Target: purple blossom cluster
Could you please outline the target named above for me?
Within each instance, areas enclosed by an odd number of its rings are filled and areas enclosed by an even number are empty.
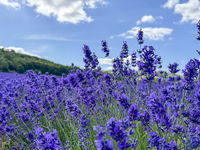
[[[32,70],[28,70],[26,76],[14,78],[0,78],[0,131],[1,149],[22,150],[30,149],[53,150],[76,150],[80,149],[89,150],[125,150],[134,149],[181,150],[200,149],[200,79],[200,61],[196,59],[191,59],[182,71],[183,73],[183,79],[179,76],[167,76],[167,72],[159,71],[160,76],[156,81],[154,76],[158,76],[157,69],[161,69],[161,57],[155,54],[155,49],[151,46],[145,46],[141,50],[141,46],[144,42],[142,28],[137,35],[140,46],[140,50],[132,53],[131,63],[128,59],[128,48],[127,41],[123,42],[122,50],[119,57],[112,60],[113,64],[113,76],[102,73],[101,67],[97,67],[98,63],[98,59],[94,52],[93,55],[87,44],[83,47],[85,67],[84,71],[74,70],[74,65],[72,62],[72,69],[68,75],[63,74],[61,78],[58,78],[54,75],[49,76],[48,72],[42,75],[40,73],[36,74]],[[177,62],[168,66],[169,72],[175,75],[179,70]],[[107,42],[102,40],[102,51],[106,53],[107,58],[110,52],[107,48]],[[130,63],[134,67],[138,66],[141,74],[129,68]],[[137,61],[137,57],[136,52],[138,52],[140,60]],[[200,30],[199,20],[197,27]],[[95,77],[93,71],[95,71],[97,79]],[[126,60],[125,65],[124,63],[124,57]],[[200,40],[199,36],[196,40]],[[141,78],[141,82],[137,81]],[[119,82],[118,77],[121,79]]]

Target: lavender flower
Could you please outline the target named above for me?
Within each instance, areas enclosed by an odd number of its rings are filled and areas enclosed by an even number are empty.
[[[103,127],[100,125],[96,126],[94,126],[94,129],[97,133],[97,140],[95,140],[95,144],[97,148],[97,150],[114,150],[114,147],[112,141],[107,139],[107,140],[104,141],[104,136],[106,132],[104,130],[103,132]]]
[[[109,49],[107,49],[107,42],[102,40],[102,47],[103,45],[102,51],[106,53],[106,56],[104,57],[108,57],[109,55]]]
[[[132,104],[128,111],[128,117],[130,121],[135,121],[135,120],[139,121],[139,118],[141,115],[139,111],[139,109],[137,105],[136,104]]]
[[[169,67],[169,71],[174,74],[175,74],[181,70],[179,68],[177,71],[177,66],[180,64],[175,63],[173,64],[169,64],[168,69]]]

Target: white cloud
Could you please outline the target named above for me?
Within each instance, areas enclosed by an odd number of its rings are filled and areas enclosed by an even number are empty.
[[[165,7],[170,8],[172,8],[174,5],[174,14],[181,14],[182,16],[182,18],[180,22],[178,23],[174,22],[172,23],[177,24],[190,21],[190,20],[192,21],[191,24],[197,24],[198,20],[199,22],[200,14],[200,2],[197,0],[190,0],[186,3],[179,4],[179,0],[168,0],[168,2],[164,5],[164,9]]]
[[[101,70],[105,71],[112,71],[114,68],[112,66],[108,66],[110,67],[105,67],[107,68]],[[133,70],[139,70],[139,68],[137,67],[132,67],[131,65],[131,68],[129,64],[129,68]]]
[[[0,4],[10,7],[11,7],[17,10],[21,8],[21,5],[19,3],[15,2],[10,2],[7,0],[0,0]]]
[[[100,3],[104,5],[107,5],[109,3],[104,1],[104,0],[82,0],[86,2],[84,3],[90,7],[87,8],[93,8],[91,9],[97,8],[95,4],[96,3],[98,3],[96,2]]]
[[[136,23],[137,25],[141,23],[142,22],[147,22],[151,23],[156,20],[150,15],[148,16],[143,16],[141,20],[142,21],[137,21]]]
[[[65,41],[70,41],[83,42],[87,42],[89,41],[79,40],[72,40],[64,38],[53,37],[49,35],[29,35],[31,36],[24,37],[22,38],[29,39],[44,40],[50,40]]]
[[[40,58],[40,56],[34,54],[30,54],[30,53],[25,51],[23,48],[17,47],[5,47],[5,48],[2,46],[0,46],[0,48],[3,48],[8,51],[14,50],[15,52],[24,54],[32,56],[35,56]]]
[[[167,8],[171,8],[180,2],[178,1],[180,0],[169,0],[161,7]]]
[[[173,30],[174,29],[162,28],[153,28],[149,27],[151,28],[142,28],[143,34],[143,39],[146,38],[148,38],[152,40],[163,40],[163,37],[166,35],[170,35]],[[140,29],[139,27],[135,27],[133,28],[130,30],[129,30],[126,32],[119,35],[116,35],[120,37],[125,37],[125,39],[130,38],[138,37],[138,32]]]
[[[80,21],[86,22],[90,22],[94,20],[95,19],[92,19],[90,15],[89,18],[84,10],[83,10],[85,5],[90,7],[87,8],[92,8],[92,9],[96,8],[97,3],[104,4],[102,5],[106,5],[109,3],[103,0],[26,0],[26,5],[30,7],[36,7],[35,11],[39,14],[41,14],[50,17],[51,15],[54,17],[56,17],[57,21],[61,22],[61,23],[63,22],[75,24],[82,22]]]
[[[156,18],[163,19],[163,17],[161,16],[159,16]]]
[[[116,58],[109,59],[111,58],[98,58],[99,64],[108,65],[113,65],[112,59],[113,60]],[[131,62],[131,55],[127,57],[127,61],[128,59],[130,64]],[[126,61],[127,63],[126,59],[123,59],[124,64]],[[136,60],[140,60],[140,58],[136,58]],[[131,54],[132,54],[132,53],[131,52]],[[119,58],[119,57],[118,56],[118,58]]]
[[[185,63],[185,60],[184,60],[182,61],[181,62],[181,63]]]
[[[99,64],[108,65],[112,65],[112,62],[110,58],[98,58]]]
[[[113,39],[113,36],[110,36],[110,39]]]
[[[111,58],[101,58],[103,59],[99,58],[98,57],[99,65],[111,65],[107,67],[102,67],[105,69],[101,69],[106,71],[107,70],[112,70],[113,68],[112,64],[113,66],[112,60],[114,60],[114,58],[110,59]],[[127,60],[129,60],[130,66],[129,64],[129,68],[133,70],[134,68],[134,70],[138,70],[139,69],[136,65],[136,67],[131,66],[131,56],[129,56],[128,55]],[[126,59],[122,59],[124,60],[123,63],[127,62],[126,61]],[[140,58],[136,58],[137,61],[141,59]]]

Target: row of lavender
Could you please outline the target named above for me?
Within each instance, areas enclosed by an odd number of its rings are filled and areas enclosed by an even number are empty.
[[[90,51],[88,46],[85,44],[83,50],[85,54],[85,69],[82,73],[80,70],[72,71],[66,78],[64,73],[61,79],[54,76],[36,74],[32,71],[27,71],[26,78],[19,78],[12,79],[6,78],[0,80],[0,128],[2,148],[15,150],[24,149],[39,149],[44,150],[49,149],[56,150],[69,149],[78,150],[109,150],[120,149],[118,150],[133,149],[142,150],[155,148],[159,150],[180,150],[197,149],[200,144],[200,89],[200,82],[198,78],[198,74],[200,63],[197,59],[191,59],[183,70],[184,78],[170,76],[168,80],[164,80],[160,77],[156,84],[154,79],[157,75],[156,68],[161,68],[161,57],[155,55],[153,46],[146,46],[141,50],[143,32],[140,30],[138,36],[138,41],[141,49],[137,51],[140,55],[140,61],[136,61],[136,51],[132,54],[131,66],[138,65],[139,69],[145,77],[139,84],[137,81],[137,75],[134,70],[129,69],[130,64],[128,60],[123,65],[123,59],[128,57],[128,47],[125,41],[123,45],[120,57],[113,60],[113,77],[102,73],[100,67],[98,67],[96,75],[98,77],[96,81],[92,69],[95,69],[98,64],[98,60],[95,54]],[[175,63],[168,66],[170,72],[174,74],[178,72],[178,64]],[[110,56],[106,41],[102,41],[103,51],[106,52],[106,57]],[[117,75],[121,76],[122,81],[116,81]],[[197,25],[199,31],[200,29],[200,20]],[[196,40],[200,40],[199,36]]]

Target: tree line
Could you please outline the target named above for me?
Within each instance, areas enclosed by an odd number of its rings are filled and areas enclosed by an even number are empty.
[[[44,73],[49,72],[49,75],[55,75],[59,77],[61,77],[64,72],[66,76],[67,76],[72,68],[71,66],[66,66],[59,64],[53,62],[42,58],[39,58],[35,56],[26,55],[26,54],[17,53],[13,50],[9,51],[3,49],[5,48],[1,48],[0,51],[0,72],[8,72],[12,73],[14,71],[21,74],[26,74],[26,70],[32,70],[36,73],[38,74],[39,72],[42,74],[46,74]],[[76,71],[78,69],[82,71],[84,70],[76,66],[74,66],[74,71]],[[103,71],[105,74],[105,72],[112,76],[112,71]],[[157,76],[162,76],[159,71],[158,73],[159,75]],[[118,77],[117,81],[121,80],[119,76]],[[97,71],[93,71],[94,76],[96,72]],[[140,75],[140,71],[135,71],[138,72]]]
[[[45,74],[45,72],[50,72],[48,73],[54,75],[58,76],[62,76],[62,73],[69,74],[69,73],[72,68],[71,66],[66,66],[59,64],[57,64],[51,61],[41,58],[39,58],[35,56],[25,55],[27,54],[16,53],[14,50],[8,51],[1,48],[0,51],[0,72],[11,72],[15,71],[15,72],[23,74],[26,73],[26,70],[32,70],[36,73],[41,72],[41,74]],[[78,70],[84,71],[81,68],[74,66],[74,70],[80,69]]]

